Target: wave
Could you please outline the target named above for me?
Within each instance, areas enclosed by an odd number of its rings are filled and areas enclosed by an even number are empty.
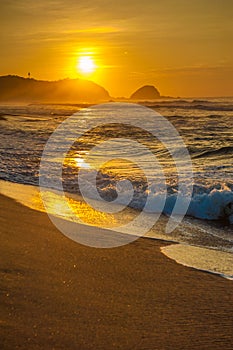
[[[211,104],[215,103],[215,102],[207,100],[201,99],[195,99],[190,103],[206,103]]]
[[[227,221],[231,224],[233,224],[233,192],[228,188],[219,190],[214,188],[210,193],[206,193],[198,194],[194,195],[190,204],[187,214],[193,217],[201,219],[214,220],[220,220]]]
[[[233,105],[223,104],[225,105],[215,103],[211,104],[207,103],[205,104],[201,103],[195,104],[197,103],[179,103],[175,102],[177,103],[160,103],[148,105],[148,107],[155,109],[164,108],[173,108],[187,110],[196,110],[215,111],[223,111],[232,112],[233,110]]]
[[[233,192],[231,188],[225,185],[220,188],[207,187],[195,185],[193,192],[192,197],[187,213],[187,215],[195,218],[207,220],[218,220],[223,222],[226,224],[233,224]],[[163,193],[157,192],[155,191],[150,193],[150,197],[148,198],[148,191],[147,185],[136,181],[133,185],[134,194],[130,203],[128,202],[129,194],[127,190],[120,192],[121,198],[119,204],[126,205],[129,203],[129,207],[134,209],[143,210],[147,200],[147,198],[149,199],[147,203],[147,212],[155,212],[155,206],[163,200]],[[105,175],[96,184],[98,193],[103,200],[111,202],[117,198],[117,182]],[[171,215],[177,199],[177,189],[171,186],[167,188],[167,195],[163,211],[163,214],[167,215]],[[97,200],[100,198],[93,195],[96,191],[95,190],[92,181],[88,182],[88,173],[85,173],[85,193],[87,197]],[[185,206],[187,201],[187,197],[184,195],[182,200]],[[118,185],[118,189],[120,188],[124,181]],[[77,184],[73,187],[77,190]]]
[[[233,153],[233,146],[226,146],[218,149],[212,150],[210,150],[204,151],[198,154],[194,155],[193,154],[193,158],[198,158],[209,157],[223,155],[229,154]]]
[[[0,116],[2,116],[17,117],[22,118],[26,116],[37,118],[42,117],[67,117],[78,111],[84,107],[78,106],[70,106],[70,108],[62,108],[62,106],[52,105],[45,105],[39,104],[41,105],[37,105],[15,106],[0,106]]]
[[[155,212],[155,206],[162,201],[164,197],[164,193],[152,189],[150,193],[148,191],[148,187],[146,182],[136,181],[131,182],[133,189],[133,197],[129,203],[130,192],[124,186],[124,182],[129,180],[123,180],[119,183],[116,178],[113,178],[105,174],[100,173],[95,185],[93,182],[93,177],[91,173],[85,172],[84,179],[84,190],[87,198],[106,201],[110,204],[118,197],[117,189],[120,190],[120,200],[118,203],[140,211],[145,209],[144,208],[147,201],[147,212],[151,213]],[[216,184],[218,185],[195,185],[193,191],[191,201],[186,215],[199,219],[214,221],[220,221],[225,224],[229,224],[233,225],[233,186],[231,186]],[[25,169],[21,169],[21,174],[16,177],[14,170],[6,175],[0,172],[0,178],[8,181],[34,185],[38,186],[38,176],[34,173],[33,175],[26,166]],[[166,215],[170,216],[176,203],[178,192],[177,186],[168,186],[165,204],[162,212]],[[75,178],[69,178],[67,181],[63,179],[63,187],[65,192],[73,194],[80,193],[78,180],[76,176]],[[47,179],[48,189],[59,190],[59,188],[51,188],[49,179]],[[182,198],[184,205],[188,202],[185,194]],[[96,188],[99,195],[100,196],[96,197]],[[151,196],[148,198],[148,194]],[[122,186],[123,191],[121,191]]]

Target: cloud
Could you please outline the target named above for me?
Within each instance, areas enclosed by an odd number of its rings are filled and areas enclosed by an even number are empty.
[[[199,64],[201,65],[186,66],[174,67],[170,67],[153,69],[142,71],[134,71],[130,72],[130,76],[135,79],[141,78],[144,77],[163,77],[178,76],[176,75],[182,76],[201,75],[201,76],[205,75],[228,74],[233,74],[233,65],[226,64],[226,65],[222,64],[216,65],[209,65]]]
[[[174,67],[170,67],[159,69],[154,69],[150,70],[150,73],[158,75],[178,75],[176,74],[187,75],[210,74],[214,73],[215,74],[219,72],[221,73],[228,72],[233,72],[233,66],[231,65],[225,65],[221,64],[217,65],[209,65],[199,64],[201,65],[188,66]]]

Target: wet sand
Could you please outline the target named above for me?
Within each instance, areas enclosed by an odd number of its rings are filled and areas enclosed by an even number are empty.
[[[61,234],[52,224],[46,214],[29,209],[8,198],[0,196],[0,241],[0,276],[1,309],[0,318],[0,349],[77,349],[82,350],[141,349],[145,350],[162,349],[210,349],[233,349],[232,331],[233,327],[233,301],[232,282],[220,277],[182,266],[164,256],[160,251],[160,247],[166,245],[165,242],[142,238],[126,246],[112,249],[94,249],[77,244]]]

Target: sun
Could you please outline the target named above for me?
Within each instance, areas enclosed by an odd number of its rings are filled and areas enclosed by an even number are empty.
[[[80,72],[84,74],[86,74],[94,72],[96,68],[95,64],[92,58],[88,56],[83,56],[79,58],[77,67]]]

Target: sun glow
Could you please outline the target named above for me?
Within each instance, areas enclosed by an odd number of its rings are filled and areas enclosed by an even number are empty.
[[[96,66],[92,58],[88,56],[83,56],[79,58],[77,67],[78,71],[79,71],[84,74],[88,74],[92,73],[96,70]]]

